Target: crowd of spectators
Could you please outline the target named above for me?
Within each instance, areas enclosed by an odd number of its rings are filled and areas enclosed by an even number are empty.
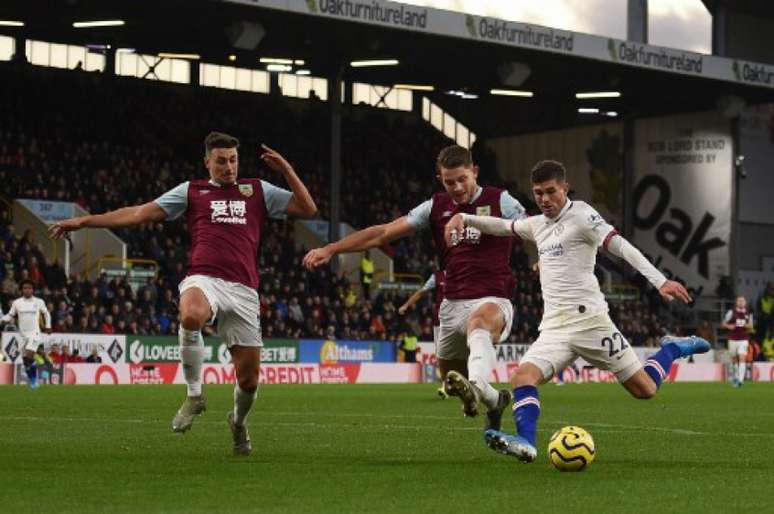
[[[328,130],[324,104],[204,88],[194,88],[129,79],[29,68],[8,73],[0,88],[0,175],[6,197],[72,201],[95,213],[150,201],[182,181],[204,176],[201,140],[213,128],[240,136],[240,175],[257,176],[283,186],[281,176],[260,167],[257,157],[261,142],[276,148],[293,163],[318,204],[321,217],[328,219]],[[125,281],[101,275],[92,282],[76,276],[67,277],[59,263],[47,260],[43,245],[28,234],[18,234],[8,222],[2,225],[0,291],[4,311],[15,296],[18,281],[30,277],[37,285],[37,294],[46,300],[57,332],[118,333],[141,335],[177,335],[177,284],[185,274],[190,240],[184,222],[147,224],[116,232],[128,244],[128,256],[153,259],[160,264],[160,275],[135,290]],[[396,311],[405,298],[393,292],[382,292],[373,299],[361,297],[356,278],[337,275],[327,266],[309,273],[299,265],[305,249],[295,247],[290,222],[272,221],[262,243],[260,294],[264,337],[324,337],[331,328],[338,339],[395,339],[409,330],[425,340],[432,339],[432,299],[424,300],[402,318]],[[439,187],[435,179],[434,156],[450,141],[415,116],[350,106],[344,115],[341,219],[356,227],[391,221],[429,197]],[[512,342],[534,342],[542,312],[542,298],[537,274],[531,270],[525,250],[516,244],[512,260],[517,284]],[[636,302],[614,306],[611,314],[634,344],[648,344],[666,329],[652,311]],[[430,237],[406,238],[386,249],[394,258],[395,270],[427,277],[433,269]]]

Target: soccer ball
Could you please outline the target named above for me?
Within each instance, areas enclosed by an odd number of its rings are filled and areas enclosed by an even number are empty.
[[[562,428],[554,433],[551,437],[548,446],[548,457],[553,466],[561,471],[579,471],[584,469],[591,465],[595,457],[595,444],[590,434],[582,428],[575,426],[568,426]]]

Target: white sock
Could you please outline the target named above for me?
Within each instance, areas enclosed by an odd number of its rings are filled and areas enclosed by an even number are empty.
[[[188,389],[187,396],[200,396],[202,393],[201,374],[201,370],[203,359],[204,341],[200,331],[187,330],[181,326],[179,330],[180,353],[184,376]]]
[[[738,380],[740,383],[744,381],[746,372],[746,362],[740,362],[738,365],[737,371],[738,375],[737,376]]]
[[[243,425],[245,422],[248,414],[257,396],[257,390],[251,393],[242,390],[237,383],[234,388],[234,420],[236,425]]]
[[[468,343],[470,350],[468,361],[468,368],[469,380],[479,391],[482,402],[490,409],[496,407],[499,397],[499,392],[488,383],[495,365],[496,356],[490,332],[483,329],[475,329],[468,334]]]

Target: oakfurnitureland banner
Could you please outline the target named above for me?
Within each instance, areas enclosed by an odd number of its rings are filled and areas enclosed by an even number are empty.
[[[765,64],[726,58],[564,30],[524,23],[381,0],[221,0],[228,2],[324,18],[477,41],[481,41],[508,46],[575,56],[624,65],[763,87],[774,88],[774,66]]]

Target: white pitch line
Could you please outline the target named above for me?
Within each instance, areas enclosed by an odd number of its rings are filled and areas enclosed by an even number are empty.
[[[482,427],[459,427],[424,425],[379,424],[319,423],[312,421],[291,422],[287,421],[263,421],[267,418],[274,416],[300,415],[300,413],[270,412],[262,413],[258,411],[253,413],[250,422],[250,426],[271,426],[315,428],[334,428],[404,430],[419,431],[423,430],[438,431],[480,432]],[[633,430],[656,432],[664,432],[681,435],[719,437],[759,437],[769,438],[774,437],[774,433],[764,432],[747,433],[743,432],[705,432],[675,428],[588,422],[575,423],[561,420],[552,421],[551,425],[559,425],[555,428],[542,428],[537,431],[552,433],[562,426],[571,425],[599,428],[594,433],[606,433],[610,434],[629,433]],[[0,416],[0,420],[15,421],[51,421],[78,422],[150,424],[163,422],[158,419],[131,419],[83,417],[85,418],[40,416]],[[375,419],[379,418],[392,419],[441,419],[445,420],[458,419],[446,416],[417,416],[366,414],[346,414],[342,415],[317,413],[312,416],[322,415],[343,416]],[[208,425],[225,425],[225,421],[199,419],[194,423]],[[310,415],[307,411],[306,416]]]
[[[559,424],[568,424],[578,426],[583,426],[607,428],[614,428],[625,429],[625,431],[637,430],[673,433],[681,435],[700,436],[715,436],[750,437],[774,437],[774,433],[750,433],[728,432],[718,433],[720,432],[706,432],[682,429],[662,427],[618,424],[596,423],[592,422],[584,423],[571,423],[568,421],[560,421]]]

